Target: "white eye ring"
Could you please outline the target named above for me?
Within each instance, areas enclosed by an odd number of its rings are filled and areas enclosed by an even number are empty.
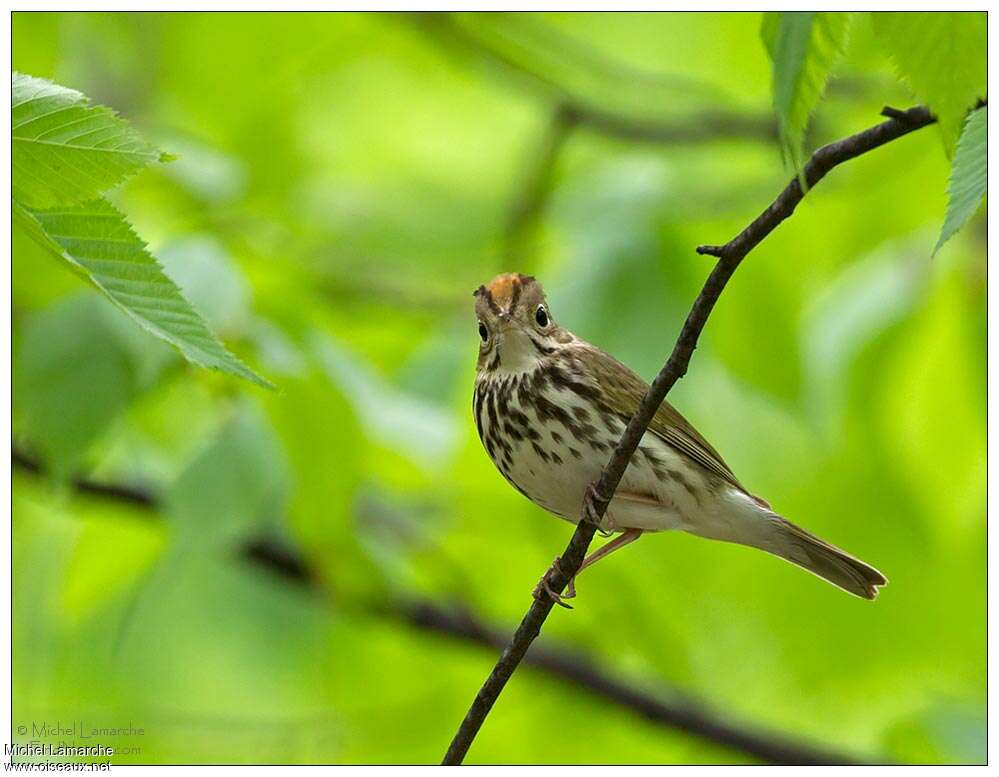
[[[542,328],[546,327],[550,322],[550,320],[546,309],[544,305],[539,305],[535,314],[535,322]]]

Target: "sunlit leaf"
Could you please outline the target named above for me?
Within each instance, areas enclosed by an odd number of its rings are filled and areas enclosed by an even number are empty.
[[[910,84],[915,95],[928,106],[938,118],[947,150],[952,150],[960,134],[965,114],[974,107],[977,99],[986,97],[986,14],[982,12],[880,12],[872,14],[874,28],[902,77]]]
[[[934,250],[934,254],[973,216],[986,193],[987,187],[987,107],[982,107],[968,115],[953,161],[948,190],[949,198],[946,218]]]
[[[12,151],[13,195],[27,205],[42,208],[83,202],[114,186],[150,163],[166,158],[107,107],[92,104],[82,93],[39,78],[14,73],[12,79]]]
[[[200,316],[191,306],[133,230],[122,214],[104,200],[96,200],[80,205],[54,210],[35,210],[13,203],[14,219],[40,244],[64,261],[147,331],[177,347],[187,359],[202,366],[217,369],[252,381],[262,386],[271,387],[267,381],[257,375],[224,348],[209,330]]]
[[[782,145],[786,156],[796,169],[802,165],[802,145],[809,118],[822,97],[830,72],[844,52],[852,14],[839,12],[772,12],[765,14],[761,34],[773,64],[773,101],[779,124]]]
[[[848,264],[817,293],[803,312],[801,331],[801,349],[809,399],[816,415],[823,415],[834,430],[849,396],[843,387],[849,385],[849,371],[854,368],[863,349],[911,311],[925,293],[928,260],[923,258],[921,264],[913,260],[913,244],[892,242]]]

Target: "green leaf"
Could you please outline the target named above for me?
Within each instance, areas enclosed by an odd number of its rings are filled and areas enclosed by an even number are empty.
[[[948,153],[952,151],[959,136],[966,113],[975,106],[977,99],[986,97],[986,14],[981,12],[892,12],[871,14],[875,31],[896,66],[899,73],[910,85],[917,98],[926,103],[938,119]]]
[[[39,78],[14,73],[12,79],[12,160],[14,197],[29,205],[41,208],[80,203],[94,198],[152,162],[164,160],[164,156],[110,109],[90,102],[82,93]]]
[[[286,509],[287,523],[292,539],[337,594],[368,595],[383,582],[362,540],[355,508],[357,492],[366,474],[363,464],[366,440],[348,399],[317,372],[305,378],[290,378],[282,383],[282,391],[264,398],[272,425],[281,442],[292,472],[293,484]]]
[[[310,336],[312,351],[326,375],[353,403],[368,435],[393,449],[410,455],[412,459],[430,467],[441,465],[453,451],[457,435],[457,428],[453,418],[438,404],[401,391],[378,376],[370,367],[324,333],[316,332]]]
[[[203,316],[212,330],[221,336],[245,334],[252,319],[250,306],[252,292],[249,282],[239,267],[220,242],[210,235],[198,233],[183,236],[164,245],[157,252],[157,257],[170,277],[178,286],[184,295]]]
[[[66,262],[79,275],[92,284],[147,331],[177,347],[188,360],[205,367],[217,369],[252,381],[264,387],[273,388],[270,383],[255,374],[224,348],[142,242],[121,213],[104,200],[99,199],[84,204],[55,210],[34,210],[13,202],[14,218],[38,243]]]
[[[112,316],[120,316],[91,294],[77,294],[30,316],[25,323],[16,351],[14,377],[14,406],[17,423],[15,427],[42,456],[57,478],[67,477],[80,467],[86,453],[133,401],[141,388],[129,353],[116,335]]]
[[[165,510],[176,523],[178,530],[201,544],[251,531],[279,515],[288,490],[288,474],[278,442],[268,421],[257,407],[248,403],[238,406],[233,416],[221,429],[216,438],[193,459],[165,493]]]
[[[982,107],[969,114],[958,143],[952,166],[948,189],[949,198],[946,216],[939,239],[933,251],[934,255],[974,214],[986,192],[987,186],[987,107]]]
[[[761,35],[773,64],[773,96],[784,154],[797,169],[801,169],[803,138],[811,115],[821,98],[830,73],[845,49],[851,18],[851,13],[829,12],[772,12],[764,15]]]

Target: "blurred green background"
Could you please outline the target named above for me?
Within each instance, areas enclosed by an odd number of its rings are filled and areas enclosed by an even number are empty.
[[[142,727],[142,735],[111,737],[116,763],[259,762],[417,763],[438,762],[497,651],[413,623],[412,601],[465,612],[509,634],[530,603],[530,590],[571,532],[509,487],[481,450],[469,412],[477,339],[470,291],[501,270],[532,272],[545,284],[556,319],[651,378],[661,364],[710,265],[693,247],[728,240],[774,198],[789,177],[771,129],[770,70],[755,14],[363,15],[14,13],[14,69],[74,88],[115,109],[178,161],[145,170],[111,195],[173,277],[234,352],[279,386],[276,393],[186,364],[15,231],[13,242],[14,444],[14,724],[77,720],[85,727]],[[575,611],[554,611],[541,641],[581,651],[607,672],[659,695],[689,695],[731,721],[776,731],[860,758],[924,762],[985,761],[985,483],[986,315],[985,220],[981,214],[930,261],[945,209],[948,160],[932,126],[836,169],[741,267],[710,320],[689,372],[670,397],[725,456],[742,481],[793,520],[880,567],[892,582],[875,603],[863,602],[760,552],[677,534],[650,537],[583,576]],[[468,757],[474,763],[753,762],[752,756],[660,725],[547,672],[522,667],[494,709]],[[874,124],[883,105],[913,105],[861,16],[808,139],[809,149]],[[73,487],[77,479],[131,488],[122,495]]]

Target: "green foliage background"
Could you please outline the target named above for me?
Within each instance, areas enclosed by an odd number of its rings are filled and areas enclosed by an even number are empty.
[[[511,490],[481,451],[468,413],[477,343],[470,291],[500,270],[533,272],[545,283],[556,318],[651,378],[664,358],[709,266],[694,245],[725,242],[770,202],[789,177],[776,136],[714,137],[719,110],[771,122],[771,70],[756,14],[569,14],[419,19],[400,15],[13,14],[14,69],[74,88],[117,111],[175,160],[139,173],[110,195],[224,343],[278,391],[187,365],[16,230],[13,239],[14,445],[46,463],[47,478],[14,469],[14,723],[79,720],[85,727],[142,726],[144,735],[118,738],[116,762],[437,762],[496,655],[456,639],[415,629],[391,613],[403,597],[461,604],[511,632],[536,581],[571,531]],[[930,260],[947,204],[949,127],[924,129],[837,169],[745,263],[720,301],[686,377],[670,396],[748,484],[785,515],[880,567],[892,581],[876,603],[862,602],[762,553],[676,534],[650,537],[584,575],[575,612],[554,612],[543,637],[571,644],[638,685],[687,693],[732,718],[791,733],[861,757],[920,762],[985,761],[985,219],[980,213]],[[470,752],[470,762],[740,762],[748,757],[663,728],[542,673],[525,669],[515,676]],[[861,14],[805,137],[805,150],[872,125],[882,106],[915,103]],[[567,135],[551,171],[538,175],[557,103],[567,97],[633,119],[692,125],[700,131],[664,144],[610,137],[583,124]],[[296,551],[316,570],[322,591],[303,588],[247,560],[246,544],[263,538]],[[159,498],[155,511],[73,490],[73,476],[140,486]],[[510,235],[511,214],[531,200],[531,181],[548,194],[536,216]],[[467,35],[507,53],[506,64],[465,43]]]

